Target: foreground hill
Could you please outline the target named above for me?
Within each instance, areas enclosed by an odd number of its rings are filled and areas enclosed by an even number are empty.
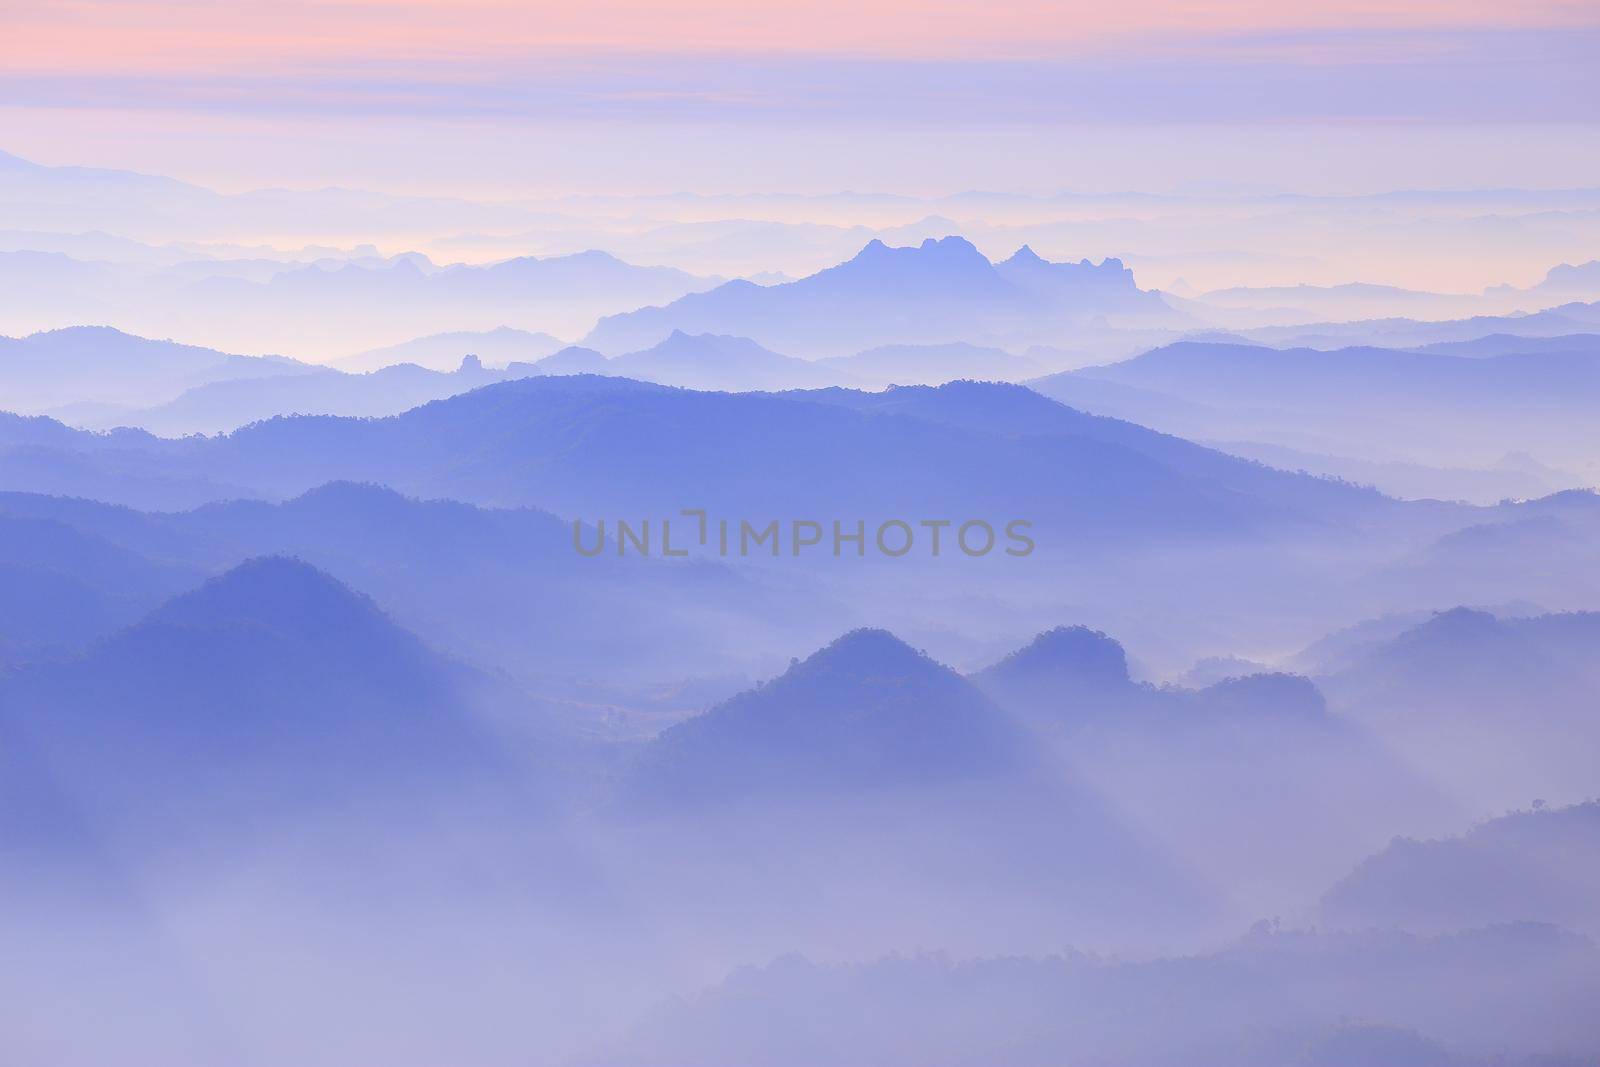
[[[630,853],[659,868],[646,880],[656,894],[674,891],[739,910],[723,927],[757,936],[747,947],[773,943],[769,924],[787,914],[792,942],[842,946],[841,931],[883,946],[934,935],[968,946],[1021,946],[1028,930],[1073,931],[1090,940],[1121,936],[1144,942],[1153,929],[1189,930],[1211,917],[1209,894],[1091,792],[1041,758],[1027,732],[960,676],[879,629],[848,633],[776,678],[668,729],[643,749],[622,783],[621,817],[652,827],[651,835],[627,834]],[[974,906],[1002,911],[985,929],[958,931],[959,916]]]
[[[500,720],[518,714],[517,694],[431,651],[384,616],[370,601],[304,563],[284,558],[252,560],[170,602],[78,659],[24,670],[0,682],[0,695],[10,727],[26,733],[102,826],[146,840],[166,834],[209,833],[368,802],[405,806],[439,790],[459,789],[472,776],[503,774],[508,763],[493,737]]]
[[[959,676],[879,629],[850,632],[770,682],[666,731],[650,745],[634,775],[634,789],[663,799],[729,803],[764,797],[809,796],[828,799],[859,790],[877,791],[1022,774],[1029,766],[1026,742],[1002,714]]]
[[[1121,644],[1104,634],[1084,627],[1057,627],[971,677],[972,683],[1031,727],[1056,759],[1113,801],[1118,809],[1227,893],[1242,918],[1298,910],[1307,899],[1405,827],[1422,832],[1460,824],[1462,814],[1386,751],[1379,741],[1348,718],[1331,713],[1314,683],[1286,674],[1252,674],[1193,690],[1134,682]],[[1270,858],[1261,852],[1261,841],[1275,841]]]

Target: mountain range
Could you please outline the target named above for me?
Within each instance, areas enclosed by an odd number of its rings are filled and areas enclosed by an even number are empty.
[[[471,779],[506,775],[512,765],[494,735],[504,718],[537,714],[537,707],[491,679],[440,657],[386,618],[371,602],[302,562],[280,557],[248,561],[161,606],[73,659],[27,667],[0,680],[9,728],[21,730],[105,833],[125,842],[195,837],[189,848],[213,835],[356,804],[408,805],[439,790],[460,789]]]
[[[503,366],[509,363],[537,361],[565,347],[561,341],[547,334],[501,326],[490,330],[445,332],[366,351],[334,361],[339,369],[356,372],[372,371],[407,363],[442,372],[454,371],[469,354],[489,365]]]
[[[583,343],[606,353],[646,348],[672,332],[738,334],[780,351],[804,357],[841,356],[882,345],[968,343],[1001,345],[1052,340],[1073,325],[1110,317],[1170,326],[1182,318],[1158,294],[1138,289],[1130,272],[1118,261],[1050,264],[1025,247],[1003,262],[990,262],[965,238],[928,239],[916,247],[892,248],[875,239],[849,261],[794,281],[765,287],[738,280],[667,304],[603,318]]]
[[[1600,646],[1600,614],[1581,612],[1502,618],[1481,610],[1459,608],[1442,612],[1397,635],[1348,652],[1321,681],[1332,705],[1378,732],[1410,764],[1474,812],[1488,814],[1521,807],[1537,799],[1565,805],[1589,799],[1595,792],[1586,754],[1596,740],[1592,695],[1599,680],[1595,652]]]
[[[1600,395],[1600,352],[1568,347],[1472,356],[1375,348],[1275,349],[1257,345],[1181,342],[1117,363],[1038,379],[1031,386],[1066,403],[1118,415],[1195,439],[1269,443],[1314,452],[1445,466],[1490,466],[1513,450],[1529,454],[1555,468],[1569,466],[1586,475],[1592,462],[1585,445],[1586,410]]]
[[[176,263],[140,263],[81,260],[60,252],[0,251],[0,313],[13,330],[47,331],[87,321],[158,336],[181,336],[218,347],[285,352],[306,360],[338,360],[424,335],[479,333],[508,340],[494,330],[513,328],[532,337],[544,329],[571,336],[588,329],[600,315],[671,300],[719,283],[669,267],[635,266],[599,250],[547,257],[522,256],[486,264],[436,264],[420,253],[303,260],[282,257],[243,260],[197,257]],[[524,358],[554,350],[548,345],[515,353]],[[359,369],[369,369],[381,354],[356,360]],[[444,356],[425,357],[437,365]]]
[[[1594,801],[1555,810],[1544,805],[1487,820],[1461,835],[1431,840],[1397,839],[1331,888],[1321,901],[1317,914],[1322,922],[1345,928],[1401,928],[1418,931],[1445,932],[1513,922],[1542,921],[1595,936],[1600,930],[1600,866],[1600,802]]]
[[[1123,647],[1103,633],[1080,626],[1052,629],[970,677],[976,686],[1031,727],[1076,777],[1092,785],[1146,833],[1229,893],[1242,918],[1312,896],[1407,823],[1417,833],[1459,826],[1463,813],[1389,753],[1379,734],[1329,710],[1318,688],[1307,678],[1281,673],[1253,673],[1194,689],[1134,682]],[[1276,841],[1271,860],[1263,863],[1258,843]]]
[[[70,411],[90,411],[98,407],[147,406],[167,401],[187,389],[206,383],[300,373],[312,368],[282,357],[250,357],[233,355],[201,347],[142,338],[104,327],[76,327],[29,335],[23,338],[0,338],[0,390],[4,390],[6,410],[27,414],[65,408]]]
[[[838,608],[818,593],[785,592],[780,611],[775,590],[715,563],[575,555],[570,524],[537,509],[487,510],[451,501],[418,501],[377,486],[327,484],[284,503],[232,500],[181,512],[153,514],[86,501],[16,493],[0,494],[0,543],[18,595],[0,614],[0,644],[10,643],[13,660],[39,659],[54,651],[80,651],[191,584],[258,556],[293,555],[374,596],[390,614],[439,648],[511,675],[545,693],[589,701],[598,707],[617,701],[652,707],[640,686],[738,677],[745,668],[811,637]],[[710,650],[695,636],[710,627],[739,629],[742,642]],[[639,729],[619,707],[591,725],[596,732]],[[659,698],[668,709],[693,710],[693,690]]]

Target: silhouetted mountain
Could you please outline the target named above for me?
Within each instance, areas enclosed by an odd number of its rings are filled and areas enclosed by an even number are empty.
[[[486,510],[450,501],[418,501],[376,486],[341,483],[322,486],[287,502],[229,501],[186,512],[151,515],[86,501],[0,493],[0,564],[49,569],[66,585],[47,617],[30,615],[52,595],[37,577],[0,618],[16,620],[0,634],[21,646],[43,638],[46,618],[59,618],[76,644],[107,632],[99,618],[109,612],[124,623],[203,576],[260,555],[292,554],[365,591],[437,647],[504,670],[548,693],[591,692],[593,699],[636,698],[641,680],[657,683],[739,671],[750,657],[779,655],[812,633],[826,596],[787,590],[780,610],[777,592],[715,563],[603,555],[585,559],[573,551],[571,524],[537,509]],[[72,590],[84,583],[105,605],[70,616],[66,608],[89,594]],[[742,641],[708,649],[702,635],[711,629],[738,631]],[[182,566],[152,564],[151,559],[182,561]]]
[[[383,420],[321,418],[275,419],[212,441],[152,442],[108,455],[98,437],[69,437],[69,449],[0,451],[0,470],[15,487],[127,502],[139,485],[127,469],[142,463],[144,477],[252,486],[213,496],[292,495],[331,480],[374,482],[419,495],[449,495],[488,504],[534,504],[578,517],[672,515],[693,503],[733,516],[924,517],[955,511],[1003,523],[1024,516],[1057,541],[1092,538],[1113,530],[1135,540],[1180,526],[1192,537],[1304,523],[1311,514],[1391,509],[1381,497],[1253,465],[1125,424],[1082,416],[1014,387],[959,384],[923,393],[720,394],[674,390],[615,378],[540,376],[486,387]],[[938,417],[892,417],[904,395]],[[1029,405],[1034,426],[1000,424],[1018,405]],[[117,467],[118,478],[98,474],[101,463]]]
[[[136,426],[164,436],[227,432],[253,422],[285,415],[336,415],[369,418],[398,414],[421,404],[521,375],[515,370],[486,370],[475,357],[467,356],[453,372],[443,373],[411,364],[399,364],[364,373],[347,373],[327,368],[263,379],[235,379],[210,383],[189,390],[168,403],[142,410],[122,410],[108,419],[81,421],[88,429],[108,422],[128,426]]]
[[[0,412],[0,484],[5,490],[95,499],[115,503],[136,503],[159,510],[192,507],[204,501],[258,495],[248,488],[216,481],[181,469],[196,442],[170,443],[138,429],[121,429],[100,433],[75,431],[54,420],[43,417],[24,418]]]
[[[609,362],[604,355],[591,349],[575,346],[568,346],[529,365],[534,373],[560,375],[583,374],[606,374],[609,370]]]
[[[851,381],[846,372],[773,352],[746,338],[708,335],[691,336],[677,330],[651,348],[609,359],[603,372],[646,381],[692,389],[735,391],[770,391]]]
[[[1486,298],[1500,300],[1513,300],[1525,304],[1531,301],[1534,306],[1549,306],[1578,301],[1593,301],[1600,298],[1600,260],[1591,260],[1577,265],[1564,263],[1551,268],[1539,283],[1524,289],[1508,285],[1490,286],[1483,291]]]
[[[1588,333],[1549,337],[1545,336],[1523,336],[1507,333],[1497,333],[1468,340],[1443,342],[1420,346],[1418,350],[1437,354],[1480,358],[1505,355],[1539,353],[1594,352],[1600,351],[1600,334]]]
[[[837,380],[830,384],[845,384],[853,380],[868,385],[937,385],[961,379],[993,381],[1019,381],[1038,375],[1042,368],[1035,361],[994,348],[957,342],[943,345],[885,345],[849,356],[833,357],[816,361],[817,366],[837,372]]]
[[[1086,378],[1140,391],[1118,395],[1118,413],[1155,427],[1206,440],[1247,440],[1354,456],[1374,455],[1449,466],[1489,465],[1509,450],[1527,451],[1557,466],[1586,461],[1583,440],[1585,412],[1600,399],[1600,353],[1581,351],[1520,352],[1485,359],[1375,348],[1277,350],[1256,345],[1226,345],[1179,342],[1124,362],[1049,377],[1030,383],[1040,391],[1068,402],[1085,402],[1075,383]],[[1168,401],[1146,402],[1152,393],[1191,405],[1177,409]]]
[[[1526,396],[1556,396],[1555,390],[1580,385],[1592,390],[1600,381],[1600,363],[1579,351],[1516,352],[1497,358],[1464,359],[1437,354],[1372,348],[1352,348],[1329,352],[1312,349],[1272,349],[1257,345],[1220,345],[1180,342],[1126,361],[1073,373],[1128,385],[1173,393],[1205,403],[1292,403],[1296,394],[1304,404],[1325,404],[1331,400],[1384,398],[1385,405],[1395,407],[1411,404],[1420,390],[1443,390],[1446,399],[1465,402],[1489,400],[1492,389],[1509,389]]]
[[[475,355],[486,364],[500,366],[515,362],[531,362],[545,358],[564,347],[562,342],[548,334],[502,326],[491,330],[445,332],[370,350],[335,361],[340,369],[359,372],[377,370],[398,364],[413,364],[433,370],[446,372],[456,369],[467,355]]]
[[[988,625],[1017,627],[1011,604],[1036,603],[1032,627],[1097,604],[1096,617],[1143,641],[1155,625],[1187,642],[1200,632],[1211,641],[1255,640],[1265,626],[1277,641],[1286,613],[1298,613],[1297,644],[1327,630],[1331,604],[1351,595],[1351,570],[1329,570],[1318,552],[1287,552],[1287,544],[1363,546],[1360,565],[1478,518],[1470,509],[1407,506],[1337,483],[1272,470],[1128,424],[1082,415],[1017,386],[964,383],[870,394],[837,389],[775,395],[700,393],[607,377],[546,375],[488,386],[385,419],[287,418],[257,424],[220,439],[167,441],[141,437],[112,449],[107,437],[53,433],[51,447],[0,447],[0,485],[175,510],[226,498],[291,498],[333,480],[387,485],[410,497],[453,498],[494,508],[534,506],[587,523],[652,520],[658,553],[662,519],[673,518],[675,539],[689,527],[681,509],[706,508],[709,520],[730,522],[730,551],[745,564],[836,575],[824,598],[862,607],[802,636],[811,641],[872,618],[911,633],[924,626],[992,643]],[[1193,566],[1164,554],[1161,611],[1125,613],[1127,583],[1149,582],[1148,551],[1206,558]],[[972,593],[978,601],[916,606],[892,585],[931,565],[950,597]],[[996,538],[989,554],[974,558],[955,543],[956,525],[944,529],[937,559],[928,522],[988,523]],[[873,540],[878,525],[890,519],[912,524],[915,556],[885,563]],[[777,563],[763,545],[740,557],[740,521],[757,529],[779,521],[785,544]],[[821,522],[825,541],[794,558],[790,525],[799,519]],[[833,521],[844,534],[863,523],[863,560],[848,543],[833,553]],[[1004,529],[1020,520],[1036,548],[1026,559],[1003,553],[1021,548]],[[1172,652],[1184,664],[1218,649],[1185,646]],[[942,655],[970,659],[973,647],[943,645]],[[1189,613],[1205,615],[1201,631],[1177,623]]]
[[[309,370],[305,365],[280,357],[251,357],[231,355],[205,348],[137,337],[106,327],[73,327],[16,338],[0,338],[0,387],[8,410],[32,414],[65,405],[92,403],[106,405],[143,406],[163,402],[196,385],[227,379],[270,376]]]
[[[1521,921],[1546,922],[1600,935],[1600,801],[1570,807],[1518,812],[1484,822],[1460,837],[1424,841],[1399,839],[1363,863],[1323,897],[1318,914],[1324,923],[1356,928],[1397,927],[1415,931],[1442,931]]]
[[[1350,514],[1353,510],[1382,509],[1386,504],[1372,491],[1276,470],[1127,422],[1085,413],[1020,386],[957,381],[938,387],[899,387],[874,393],[834,389],[801,394],[805,399],[883,414],[907,415],[1006,436],[1056,437],[1132,450],[1184,475],[1212,481],[1249,495],[1271,494],[1312,512]]]
[[[882,630],[859,630],[845,635],[770,682],[667,730],[648,747],[634,775],[633,788],[647,797],[728,804],[752,798],[810,795],[834,798],[851,791],[951,785],[1018,772],[1026,765],[1026,746],[1001,713],[959,676]]]
[[[1283,470],[1294,470],[1369,486],[1399,499],[1459,500],[1482,505],[1492,504],[1510,499],[1524,499],[1546,495],[1575,477],[1539,464],[1520,465],[1505,461],[1485,467],[1456,467],[1405,462],[1389,459],[1357,459],[1342,455],[1321,454],[1262,442],[1207,440],[1209,446]]]
[[[487,679],[435,654],[387,619],[370,601],[302,562],[269,557],[246,563],[163,606],[78,659],[21,672],[0,683],[11,722],[33,735],[64,781],[102,823],[142,838],[197,825],[213,833],[232,821],[253,823],[383,797],[386,804],[462,787],[473,776],[500,775],[509,764],[492,739],[492,715],[508,715],[519,699]]]
[[[1591,942],[1548,927],[1522,924],[1433,939],[1398,933],[1332,934],[1260,931],[1225,947],[1187,957],[1128,961],[1077,954],[954,961],[942,955],[895,956],[873,962],[815,964],[793,954],[760,968],[743,967],[715,987],[664,1004],[617,1049],[592,1062],[727,1067],[801,1067],[815,1063],[966,1067],[1002,1062],[1033,1067],[1064,1063],[1112,1063],[1138,1067],[1223,1063],[1255,1067],[1460,1067],[1497,1061],[1524,1067],[1551,1062],[1578,1064],[1600,1051],[1582,1007],[1600,993],[1600,953]]]
[[[1097,316],[1134,316],[1166,321],[1176,316],[1159,295],[1140,291],[1120,261],[1108,260],[1098,266],[1045,263],[1025,250],[1001,264],[993,264],[963,238],[926,239],[919,247],[892,248],[875,239],[847,262],[793,282],[769,286],[737,281],[657,307],[603,318],[584,343],[606,352],[636,351],[673,332],[731,334],[749,337],[776,350],[806,356],[841,356],[879,345],[993,341],[1007,339],[1049,340],[1049,332]]]
[[[1513,614],[1539,614],[1551,610],[1583,610],[1600,601],[1600,496],[1590,491],[1571,490],[1536,499],[1501,503],[1481,521],[1454,531],[1402,556],[1372,575],[1368,581],[1397,603],[1435,603],[1455,598],[1478,604],[1508,604],[1514,602],[1543,606]]]
[[[56,515],[53,501],[36,502],[11,494],[0,494],[0,559],[13,566],[68,574],[117,595],[167,598],[194,582],[197,573],[190,567],[155,562],[119,545],[114,538],[87,532]]]
[[[307,266],[277,274],[265,282],[212,277],[188,286],[184,296],[206,309],[195,326],[209,331],[248,328],[280,349],[333,358],[382,338],[510,327],[525,330],[580,331],[599,314],[667,301],[714,286],[719,279],[703,279],[672,268],[635,266],[599,250],[551,257],[520,257],[482,266],[460,264],[439,267],[405,258],[374,265],[348,263]]]
[[[13,659],[75,649],[130,623],[165,598],[198,580],[199,568],[156,563],[114,543],[54,519],[13,513],[0,495],[0,582],[6,593],[0,600],[0,643],[9,647]]]
[[[857,630],[792,666],[783,675],[669,728],[644,747],[621,783],[619,813],[632,828],[623,839],[646,873],[641,882],[657,900],[669,892],[738,914],[726,926],[759,929],[781,916],[796,943],[839,945],[838,931],[850,928],[857,944],[894,944],[947,925],[976,906],[1000,913],[982,928],[955,936],[961,945],[1017,946],[1024,929],[1075,930],[1095,940],[1113,930],[1142,941],[1154,928],[1125,925],[1141,908],[1158,908],[1166,928],[1190,928],[1213,917],[1213,901],[1195,880],[1112,812],[1097,796],[1042,759],[1024,730],[961,677],[882,630]],[[1054,904],[1040,909],[1041,892]]]
[[[1314,725],[1327,722],[1328,709],[1322,694],[1311,680],[1302,676],[1279,672],[1265,672],[1223,679],[1199,690],[1198,699],[1205,713],[1248,725],[1252,720],[1264,726],[1285,722],[1297,722]]]
[[[1297,316],[1300,321],[1374,319],[1398,316],[1441,319],[1485,309],[1478,295],[1430,292],[1364,283],[1348,283],[1328,286],[1302,284],[1290,286],[1241,287],[1209,291],[1193,299],[1199,305],[1236,311],[1248,309],[1278,321]]]
[[[972,676],[973,682],[1002,703],[1017,707],[1037,708],[1059,702],[1117,700],[1133,686],[1122,645],[1101,632],[1078,626],[1056,628],[1040,634],[1028,645]]]
[[[1119,259],[1109,258],[1096,265],[1087,259],[1076,262],[1052,262],[1042,259],[1028,245],[1023,245],[1009,258],[995,264],[995,272],[1014,287],[1029,293],[1044,304],[1077,315],[1091,314],[1102,315],[1137,311],[1160,314],[1170,310],[1159,295],[1138,290],[1133,274]]]
[[[1215,882],[1244,916],[1295,905],[1393,835],[1397,822],[1430,830],[1460,816],[1352,723],[1330,714],[1319,690],[1309,679],[1285,674],[1257,674],[1227,679],[1198,690],[1138,683],[1129,678],[1126,655],[1118,642],[1086,627],[1058,627],[970,678],[974,684],[1032,728],[1072,772],[1107,796],[1139,826]],[[1270,864],[1254,853],[1257,841],[1277,840]]]
[[[1443,612],[1396,637],[1354,652],[1323,684],[1336,707],[1368,724],[1419,768],[1476,811],[1486,813],[1522,805],[1539,796],[1564,804],[1587,799],[1595,791],[1588,753],[1600,738],[1591,710],[1600,687],[1600,613],[1576,613],[1502,619],[1486,612],[1460,608]]]
[[[1594,332],[1600,321],[1600,301],[1566,303],[1525,314],[1485,315],[1441,321],[1420,321],[1408,318],[1365,319],[1353,322],[1331,322],[1250,328],[1238,331],[1253,342],[1283,347],[1306,346],[1329,349],[1355,345],[1375,345],[1398,349],[1411,349],[1444,342],[1467,341],[1500,333],[1526,337],[1550,337]]]

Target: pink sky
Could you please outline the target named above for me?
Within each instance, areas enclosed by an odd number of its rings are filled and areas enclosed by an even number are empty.
[[[455,0],[0,0],[0,149],[48,162],[130,167],[236,188],[341,183],[418,191],[757,188],[1167,188],[1204,181],[1325,190],[1388,186],[1599,185],[1600,5],[1596,0],[1455,0],[996,2],[937,0],[805,0],[799,3]]]
[[[1197,44],[1209,38],[1336,31],[1573,27],[1600,23],[1600,6],[1589,0],[1548,0],[1511,4],[1498,0],[1345,0],[1317,3],[1265,3],[1249,0],[1200,3],[1159,0],[976,3],[945,0],[809,0],[799,3],[757,4],[733,0],[526,2],[507,0],[354,0],[320,4],[302,0],[54,0],[6,0],[0,7],[0,62],[12,73],[126,72],[173,73],[249,69],[261,74],[291,70],[302,64],[340,66],[399,60],[464,60],[544,53],[789,53],[907,58],[1051,58],[1102,50]]]

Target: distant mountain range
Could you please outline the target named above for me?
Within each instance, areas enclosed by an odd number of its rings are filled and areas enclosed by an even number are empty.
[[[1500,333],[1526,337],[1557,337],[1596,332],[1600,327],[1600,300],[1573,301],[1535,311],[1506,314],[1484,314],[1433,321],[1410,318],[1384,318],[1353,321],[1325,321],[1276,326],[1255,326],[1236,330],[1245,338],[1256,343],[1285,347],[1304,346],[1326,349],[1365,345],[1399,348],[1413,348],[1447,342],[1469,341]]]
[[[187,389],[213,382],[300,373],[312,368],[282,357],[245,357],[169,341],[148,340],[105,327],[74,327],[16,338],[0,337],[0,388],[4,393],[6,410],[30,415],[54,408],[86,412],[97,407],[148,406],[166,401]]]
[[[1036,376],[1041,364],[1000,350],[961,344],[938,346],[891,346],[836,359],[808,361],[777,354],[746,338],[675,333],[653,347],[609,359],[591,349],[563,345],[554,338],[503,327],[494,331],[439,334],[342,360],[335,366],[302,363],[278,357],[248,357],[135,337],[110,328],[82,326],[0,343],[13,347],[10,362],[0,361],[0,380],[9,381],[15,411],[55,415],[86,429],[134,426],[162,436],[225,432],[278,415],[311,414],[382,417],[495,382],[543,374],[602,374],[700,390],[767,391],[840,385],[939,384],[956,379],[1007,380]],[[94,375],[95,385],[87,390],[79,385],[85,375]]]
[[[485,265],[438,265],[418,253],[308,261],[273,259],[254,261],[195,259],[175,264],[80,261],[60,252],[0,251],[0,313],[13,328],[45,330],[86,321],[110,324],[141,333],[194,338],[224,348],[288,352],[301,359],[334,360],[409,337],[513,328],[525,333],[548,329],[574,335],[588,329],[600,315],[663,302],[716,285],[721,279],[700,277],[668,267],[635,266],[598,250],[544,258],[523,256]],[[523,359],[554,350],[548,346],[515,353]],[[357,369],[370,369],[381,356],[358,360]],[[423,357],[436,366],[443,365],[443,354]]]
[[[839,356],[889,344],[1013,344],[1053,340],[1060,331],[1099,318],[1171,326],[1183,319],[1159,294],[1138,289],[1131,273],[1118,261],[1070,264],[1045,262],[1025,247],[1003,262],[992,263],[963,238],[928,239],[918,247],[892,248],[876,240],[847,262],[793,282],[764,287],[738,280],[666,305],[603,318],[583,344],[612,353],[648,347],[674,331],[741,335],[783,352],[806,357]]]
[[[1521,289],[1510,285],[1491,286],[1485,290],[1485,296],[1492,298],[1530,298],[1544,306],[1562,305],[1577,302],[1590,302],[1600,299],[1600,260],[1592,260],[1577,264],[1560,264],[1550,269],[1541,281],[1530,287]]]
[[[1015,382],[1038,376],[1043,367],[1036,359],[1012,354],[1001,349],[955,342],[935,345],[885,345],[849,356],[827,358],[817,361],[820,365],[837,369],[841,378],[832,384],[848,384],[853,381],[867,386],[906,385],[938,385],[961,379]]]
[[[213,320],[220,317],[254,328],[270,341],[284,334],[274,321],[292,324],[302,333],[327,337],[313,349],[308,335],[297,349],[327,355],[329,343],[383,335],[400,336],[454,329],[484,330],[504,323],[524,329],[540,327],[572,331],[602,312],[664,301],[714,286],[720,279],[702,279],[672,268],[633,266],[601,251],[543,258],[525,256],[483,266],[461,264],[439,267],[419,258],[399,258],[380,267],[348,265],[330,269],[312,265],[278,274],[265,283],[216,277],[195,283],[192,296]]]
[[[1399,316],[1434,319],[1457,317],[1483,310],[1481,297],[1475,294],[1445,294],[1363,283],[1350,283],[1335,285],[1246,286],[1208,291],[1178,305],[1201,314],[1213,308],[1231,312],[1222,318],[1229,325],[1276,325],[1323,321],[1389,318]]]
[[[768,391],[851,383],[849,373],[814,362],[781,355],[743,337],[704,335],[692,336],[676,330],[659,343],[641,351],[616,356],[603,364],[603,373],[691,389],[732,391]]]
[[[1390,458],[1440,466],[1492,466],[1510,451],[1528,452],[1553,468],[1571,466],[1580,477],[1588,472],[1587,410],[1600,399],[1600,351],[1566,343],[1551,348],[1490,355],[1480,347],[1473,356],[1376,348],[1276,349],[1258,345],[1179,342],[1126,361],[1047,377],[1029,384],[1062,402],[1134,420],[1194,439],[1268,443],[1311,452],[1371,459]]]
[[[532,362],[550,355],[564,347],[561,341],[547,334],[502,326],[491,330],[446,332],[367,351],[333,361],[340,370],[356,372],[374,371],[398,364],[413,364],[436,371],[448,372],[457,368],[465,357],[472,355],[487,365],[500,366],[514,362]]]
[[[1541,308],[1600,299],[1600,260],[1576,265],[1561,264],[1551,268],[1540,282],[1525,288],[1508,285],[1493,285],[1478,293],[1441,293],[1362,283],[1330,285],[1244,286],[1208,291],[1178,305],[1203,314],[1202,309],[1219,309],[1234,313],[1225,317],[1230,324],[1292,326],[1297,323],[1401,318],[1441,320],[1488,314],[1502,314],[1529,308]]]
[[[1592,491],[1571,490],[1532,500],[1496,506],[1493,516],[1449,533],[1411,550],[1371,576],[1371,587],[1383,590],[1392,604],[1434,604],[1462,600],[1479,605],[1542,605],[1545,610],[1582,611],[1600,601],[1600,496]],[[1537,608],[1515,614],[1540,614]]]

